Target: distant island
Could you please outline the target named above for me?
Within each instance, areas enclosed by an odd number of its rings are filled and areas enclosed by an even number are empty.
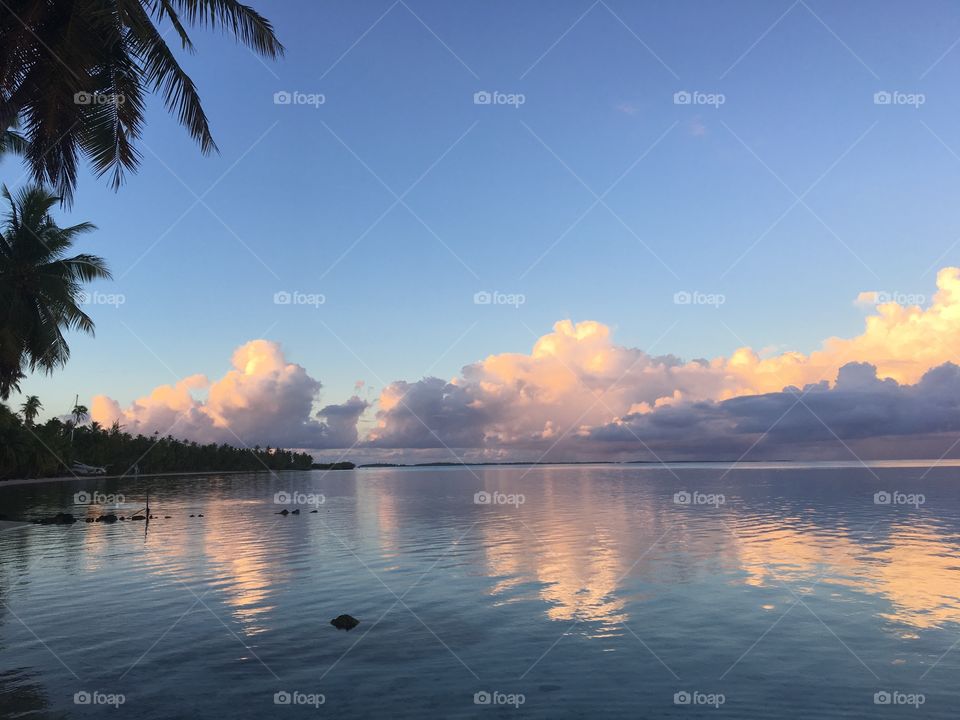
[[[313,463],[310,468],[313,470],[351,470],[357,467],[353,462],[339,461],[341,462],[327,463]]]
[[[791,462],[791,460],[702,459],[693,460],[689,459],[673,460],[666,460],[624,460],[620,461],[602,460],[568,461],[500,461],[472,462],[442,461],[406,464],[402,463],[368,463],[359,465],[358,468],[449,467],[465,466],[472,467],[497,466],[569,466],[592,465],[631,465],[635,464],[646,465],[720,463],[735,463],[739,464],[762,463]]]

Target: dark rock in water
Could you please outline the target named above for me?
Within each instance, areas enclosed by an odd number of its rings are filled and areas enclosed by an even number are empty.
[[[359,624],[359,620],[347,614],[343,614],[330,621],[331,625],[339,629],[348,631],[354,628]]]
[[[285,516],[286,516],[290,513],[289,512],[287,509],[283,509],[283,510],[275,514],[279,514]]]
[[[59,525],[68,524],[72,524],[78,521],[72,514],[66,513],[58,513],[54,516],[40,519],[37,522],[44,525],[54,524]]]
[[[103,515],[96,518],[96,522],[109,523],[113,523],[117,521],[118,517],[114,514],[106,514],[108,515]]]
[[[299,515],[300,514],[300,510],[299,508],[292,511],[291,510],[291,514]]]
[[[201,518],[205,516],[202,514],[199,514],[196,516]]]
[[[94,523],[96,519],[92,518],[86,518],[85,521],[87,523]]]
[[[192,514],[188,517],[193,518],[196,516],[193,514]]]
[[[117,518],[121,521],[125,521],[127,519],[123,516],[119,516],[121,517]]]
[[[146,519],[147,518],[143,515],[135,515],[130,518],[131,521],[142,521]]]
[[[309,512],[312,514],[318,513],[318,510],[314,509]]]
[[[164,516],[164,519],[171,519],[171,516]]]

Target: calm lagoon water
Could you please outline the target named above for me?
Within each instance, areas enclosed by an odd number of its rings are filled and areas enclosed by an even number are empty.
[[[762,465],[740,470],[718,465],[435,468],[109,480],[0,486],[0,514],[22,519],[66,511],[86,518],[101,509],[73,503],[78,490],[123,494],[128,503],[141,503],[149,488],[156,521],[63,526],[7,525],[0,534],[0,715],[6,718],[131,717],[143,718],[454,717],[956,718],[960,707],[960,468],[891,464],[882,468]],[[278,516],[277,492],[323,502],[296,515]],[[362,621],[352,632],[337,631],[328,621],[345,612]],[[91,704],[76,704],[75,693],[100,693]],[[277,692],[290,693],[291,705],[274,704]]]

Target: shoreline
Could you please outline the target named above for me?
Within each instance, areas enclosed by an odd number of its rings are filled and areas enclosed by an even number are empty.
[[[291,470],[272,471],[268,470],[232,470],[230,471],[200,471],[155,473],[141,474],[137,476],[129,474],[113,475],[59,476],[53,477],[35,478],[0,480],[0,489],[7,486],[28,485],[52,482],[79,481],[96,479],[101,480],[131,478],[129,479],[163,477],[180,477],[218,475],[253,474],[276,472],[291,472]],[[298,470],[295,472],[304,472]]]
[[[464,467],[579,467],[592,465],[625,468],[659,469],[663,468],[694,469],[727,468],[740,470],[759,469],[789,469],[793,467],[819,470],[858,468],[875,469],[942,468],[960,468],[960,459],[913,459],[881,460],[873,459],[860,461],[828,460],[813,461],[805,460],[702,461],[690,460],[655,462],[657,461],[599,461],[540,463],[511,462],[505,463],[461,463],[445,462],[403,465],[387,465],[383,464],[358,465],[352,470],[416,470],[425,471]],[[221,470],[150,473],[134,476],[129,474],[117,475],[58,476],[53,477],[0,480],[0,489],[5,487],[57,482],[135,478],[181,477],[318,471],[331,473],[334,469],[312,468],[301,470]]]

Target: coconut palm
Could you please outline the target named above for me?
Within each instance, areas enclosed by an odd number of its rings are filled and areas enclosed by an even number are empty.
[[[76,404],[73,408],[71,412],[75,425],[82,423],[89,413],[88,408],[84,405],[80,404]]]
[[[42,407],[39,397],[35,395],[28,395],[21,407],[21,412],[24,419],[24,423],[28,426],[32,426]]]
[[[167,108],[189,132],[205,155],[217,149],[195,85],[180,65],[157,25],[168,24],[184,51],[195,50],[186,26],[224,28],[259,55],[276,59],[284,50],[268,20],[237,0],[4,0],[0,5],[0,126],[8,127],[19,118],[28,142],[26,159],[36,183],[52,185],[69,203],[76,181],[79,156],[84,156],[99,175],[108,174],[115,189],[139,163],[140,153],[135,145],[143,126],[146,94],[160,92]]]
[[[25,155],[29,147],[29,144],[25,137],[20,133],[16,124],[0,132],[0,158],[9,154]]]
[[[94,225],[83,223],[65,228],[58,226],[49,213],[60,198],[39,186],[28,186],[20,190],[14,198],[5,186],[1,194],[11,206],[0,232],[0,399],[7,399],[11,390],[18,389],[26,370],[50,372],[66,363],[71,353],[63,333],[72,329],[93,334],[94,322],[81,308],[84,283],[111,277],[104,260],[98,256],[83,254],[65,257],[78,235],[94,230]]]

